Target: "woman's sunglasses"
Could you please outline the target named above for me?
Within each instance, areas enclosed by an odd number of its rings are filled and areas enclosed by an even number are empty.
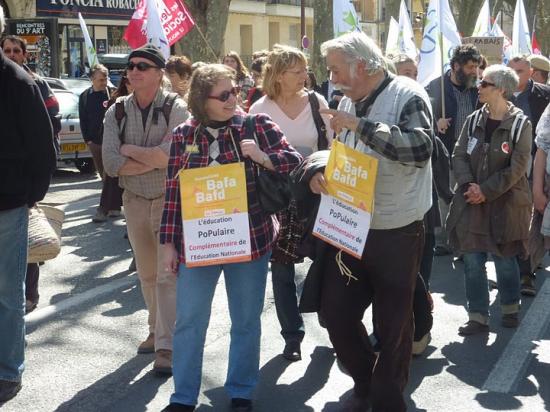
[[[495,87],[497,86],[493,83],[483,80],[481,80],[479,84],[479,85],[481,88],[485,88],[491,86]]]
[[[127,65],[127,69],[128,71],[132,71],[135,68],[139,69],[137,70],[143,72],[149,69],[154,68],[158,68],[157,66],[151,65],[147,63],[143,62],[133,63],[135,62],[129,62]]]
[[[214,99],[218,100],[222,102],[226,102],[230,97],[231,95],[236,96],[239,92],[239,88],[235,87],[234,87],[229,90],[224,91],[218,96],[209,95],[208,98]]]

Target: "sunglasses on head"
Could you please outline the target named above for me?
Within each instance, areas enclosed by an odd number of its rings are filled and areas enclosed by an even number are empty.
[[[491,86],[495,87],[496,85],[493,83],[483,80],[481,80],[479,84],[479,85],[481,88],[485,88]]]
[[[234,87],[229,90],[224,91],[218,96],[209,95],[208,98],[214,99],[218,100],[222,102],[226,102],[230,97],[230,95],[237,96],[238,92],[239,94],[239,89],[236,87]]]
[[[148,64],[149,63],[141,62],[136,63],[132,62],[129,62],[127,65],[127,69],[128,71],[132,71],[135,68],[142,72],[152,68],[158,68],[157,66]]]

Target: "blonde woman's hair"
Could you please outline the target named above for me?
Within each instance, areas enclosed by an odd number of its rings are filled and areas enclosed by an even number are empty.
[[[216,84],[221,81],[227,79],[235,82],[235,71],[232,69],[222,64],[206,64],[193,71],[190,82],[188,98],[188,106],[194,118],[201,123],[207,123],[209,120],[206,110],[206,105],[208,98]]]
[[[307,59],[304,53],[298,49],[290,46],[276,44],[271,52],[267,55],[267,62],[264,67],[263,72],[263,79],[262,88],[269,98],[274,99],[280,95],[281,91],[281,87],[278,78],[281,75],[287,70],[298,64],[303,65],[305,69],[307,66]]]

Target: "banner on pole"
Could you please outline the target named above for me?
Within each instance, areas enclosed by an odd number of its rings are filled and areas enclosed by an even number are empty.
[[[500,64],[502,60],[504,41],[504,37],[466,37],[462,39],[463,44],[473,44],[479,51],[483,56],[487,58],[489,64]]]
[[[195,25],[193,18],[183,3],[178,0],[159,0],[159,16],[170,47],[189,32]],[[139,4],[132,17],[123,37],[132,48],[137,48],[143,45],[147,42],[147,9],[146,0],[140,0]]]

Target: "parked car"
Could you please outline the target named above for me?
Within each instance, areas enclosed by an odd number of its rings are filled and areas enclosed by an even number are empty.
[[[91,86],[91,82],[88,77],[80,78],[62,78],[64,79],[57,78],[45,77],[45,79],[49,85],[53,90],[67,90],[72,91],[75,95],[79,96],[85,90]],[[115,87],[112,82],[108,79],[108,87],[114,89]]]
[[[92,173],[96,170],[91,153],[81,134],[79,118],[79,111],[78,106],[79,100],[78,96],[71,91],[59,89],[52,89],[59,103],[62,129],[59,134],[60,142],[60,151],[57,165],[72,164],[82,173]]]

